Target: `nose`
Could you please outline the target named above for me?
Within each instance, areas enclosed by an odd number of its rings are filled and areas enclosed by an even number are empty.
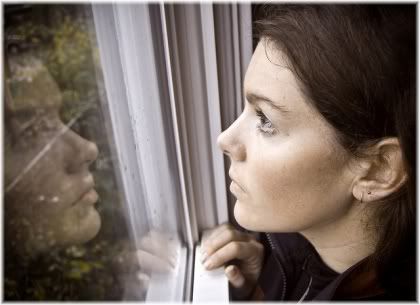
[[[217,143],[220,149],[234,161],[246,161],[246,148],[240,137],[239,118],[227,129],[218,136]]]
[[[76,133],[69,129],[66,133],[67,133],[68,144],[71,146],[71,150],[73,154],[72,159],[71,165],[68,171],[75,172],[85,168],[97,159],[99,152],[96,144],[82,137]]]

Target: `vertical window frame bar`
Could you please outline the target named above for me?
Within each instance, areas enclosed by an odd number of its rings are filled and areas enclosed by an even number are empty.
[[[185,220],[185,226],[188,250],[186,266],[186,273],[184,287],[184,301],[191,301],[192,297],[193,261],[194,263],[194,235],[197,235],[198,230],[195,215],[191,215],[196,211],[194,210],[190,212],[187,195],[187,189],[185,183],[185,168],[182,157],[180,133],[179,127],[180,127],[178,120],[178,110],[175,102],[175,98],[172,66],[169,46],[167,24],[167,14],[164,3],[160,3],[161,23],[162,21],[163,39],[166,64],[166,69],[168,81],[169,94],[171,106],[172,119],[175,138],[177,159],[179,171],[179,175],[181,191],[183,211]]]
[[[218,80],[218,74],[216,52],[216,45],[214,27],[214,21],[213,8],[212,4],[200,4],[201,20],[201,25],[205,67],[208,111],[210,131],[213,173],[215,189],[217,223],[220,224],[227,222],[228,218],[226,183],[224,172],[224,165],[223,154],[217,146],[217,138],[222,131],[221,118],[220,100]]]
[[[117,154],[119,163],[123,165],[118,172],[121,177],[124,193],[135,202],[140,198],[149,199],[141,192],[144,197],[136,196],[139,191],[138,182],[143,183],[140,154],[136,153],[140,143],[136,135],[136,126],[132,111],[135,106],[134,100],[144,94],[132,94],[137,90],[131,91],[134,87],[131,79],[127,78],[127,68],[132,76],[140,71],[132,70],[127,63],[124,51],[118,36],[124,34],[119,27],[121,21],[129,23],[129,29],[135,32],[138,27],[134,27],[133,16],[139,9],[138,4],[122,4],[126,7],[121,7],[116,4],[93,4],[92,6],[95,22],[101,30],[97,33],[99,46],[109,50],[103,55],[107,56],[106,62],[113,62],[113,66],[117,67],[116,75],[110,72],[108,66],[108,73],[103,72],[107,91],[109,105],[105,105],[111,118],[111,126],[113,137],[118,145]],[[186,266],[187,262],[187,254],[193,251],[181,247],[177,266],[173,273],[163,277],[158,274],[152,274],[147,293],[146,301],[175,301],[180,302],[184,300],[184,278],[188,275]],[[146,218],[149,222],[150,215],[148,212],[150,202],[146,202],[140,206],[144,213],[148,213]],[[146,19],[150,18],[150,8],[144,5],[144,13],[148,14]],[[170,293],[166,294],[161,291],[169,284],[171,288]],[[120,137],[126,137],[127,142],[122,146]],[[131,179],[139,175],[139,179],[135,184]],[[125,113],[116,114],[124,107]],[[121,125],[128,125],[125,129],[121,131]],[[143,233],[153,227],[149,225]],[[114,46],[108,46],[111,39]],[[110,57],[110,49],[115,53]],[[143,184],[141,189],[148,191]],[[136,233],[135,227],[132,232]]]

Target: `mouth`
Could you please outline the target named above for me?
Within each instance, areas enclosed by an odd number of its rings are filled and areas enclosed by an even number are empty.
[[[238,183],[231,171],[229,171],[229,177],[230,177],[232,181],[230,185],[230,191],[235,195],[241,193],[245,193],[245,191],[242,186]]]
[[[237,182],[236,175],[234,174],[232,169],[230,169],[229,172],[229,176],[232,181],[232,182],[236,183],[243,191],[243,189],[239,183]]]
[[[96,203],[99,198],[98,194],[94,188],[95,184],[92,176],[88,176],[84,179],[87,183],[84,190],[78,198],[74,201],[73,206],[79,204],[94,205],[92,204]]]
[[[95,189],[94,188],[90,188],[89,190],[85,192],[80,196],[78,200],[75,201],[74,205],[80,204],[87,205],[92,205],[98,201],[99,197]]]

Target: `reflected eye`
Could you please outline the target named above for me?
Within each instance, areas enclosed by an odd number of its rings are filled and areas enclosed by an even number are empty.
[[[260,120],[257,124],[257,126],[256,126],[259,131],[265,134],[272,135],[275,133],[275,128],[274,128],[272,123],[265,115],[261,110],[256,110],[256,113]]]
[[[18,132],[19,137],[25,138],[28,141],[37,137],[49,137],[51,133],[57,133],[60,125],[55,117],[51,115],[46,115],[42,113],[34,113],[27,119],[20,124]]]

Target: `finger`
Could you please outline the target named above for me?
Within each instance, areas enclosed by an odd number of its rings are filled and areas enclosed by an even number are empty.
[[[139,244],[140,248],[152,253],[157,253],[161,249],[159,249],[162,245],[163,244],[167,244],[167,240],[166,240],[164,235],[161,233],[154,230],[152,230],[142,237]]]
[[[136,252],[138,260],[142,270],[143,270],[150,273],[152,272],[163,273],[167,273],[173,270],[173,266],[170,265],[167,261],[160,258],[148,252],[141,250],[137,250]]]
[[[253,244],[249,242],[243,242],[233,241],[235,242],[230,242],[224,246],[219,249],[205,260],[204,266],[207,270],[211,270],[220,267],[226,263],[234,259],[238,259],[240,260],[246,258],[255,254],[257,250]]]
[[[140,286],[141,287],[145,287],[147,289],[148,286],[150,281],[150,276],[145,273],[141,272],[138,272],[136,275],[138,282],[139,280]]]
[[[173,267],[175,266],[178,259],[178,252],[171,249],[168,249],[166,244],[154,245],[146,244],[142,244],[141,249],[136,250],[139,251],[143,251],[150,254],[151,255],[159,258],[169,264]]]
[[[245,284],[245,278],[240,271],[239,268],[233,265],[229,265],[229,266],[225,268],[225,273],[229,281],[232,285],[233,287],[238,288],[242,288]]]
[[[213,238],[206,241],[202,247],[203,256],[203,260],[210,256],[218,250],[227,244],[231,242],[242,241],[242,242],[247,241],[249,241],[249,237],[248,235],[238,231],[229,229],[230,230],[225,230],[221,232],[216,236]]]
[[[222,232],[226,230],[233,229],[233,226],[229,223],[224,223],[212,229],[206,230],[203,231],[201,241],[205,243],[206,241],[216,237],[218,235]]]
[[[139,245],[140,249],[158,257],[169,262],[174,267],[178,258],[177,243],[174,238],[172,239],[165,234],[155,231],[151,231],[141,239]]]
[[[115,256],[112,262],[112,266],[116,268],[117,269],[119,273],[126,273],[133,272],[139,269],[140,267],[137,255],[134,251],[128,251],[128,250],[120,253]]]

